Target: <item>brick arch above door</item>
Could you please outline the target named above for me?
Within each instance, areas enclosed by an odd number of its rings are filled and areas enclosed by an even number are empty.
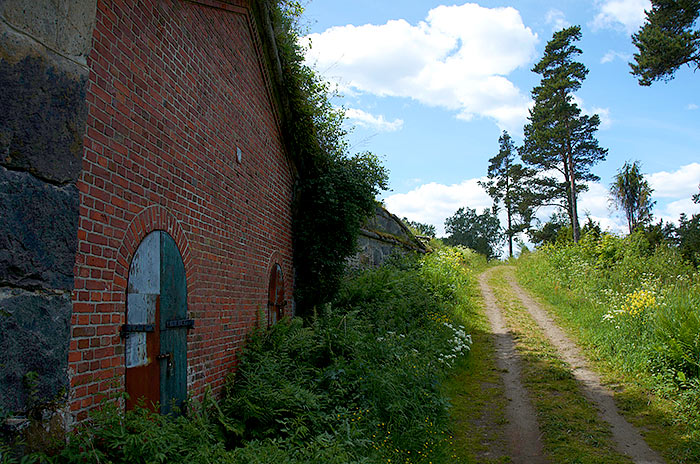
[[[153,231],[162,230],[168,233],[174,240],[181,254],[185,269],[188,291],[188,295],[192,294],[196,285],[195,279],[192,278],[194,271],[194,262],[191,255],[187,236],[181,224],[170,211],[160,205],[154,205],[144,209],[133,218],[126,231],[120,248],[117,253],[117,260],[115,268],[114,291],[126,291],[130,262],[143,238]]]

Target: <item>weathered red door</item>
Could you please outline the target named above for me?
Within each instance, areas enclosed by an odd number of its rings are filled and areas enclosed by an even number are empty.
[[[125,339],[127,410],[142,401],[147,408],[154,410],[156,404],[160,404],[160,412],[171,413],[173,406],[180,406],[186,396],[186,329],[193,327],[193,321],[185,319],[187,313],[185,269],[180,253],[172,237],[163,231],[155,231],[145,237],[136,252],[130,266],[127,294],[127,323],[121,328]]]
[[[285,304],[284,293],[284,285],[281,267],[279,264],[275,264],[271,272],[269,285],[268,298],[268,327],[280,320],[283,314],[283,309]]]

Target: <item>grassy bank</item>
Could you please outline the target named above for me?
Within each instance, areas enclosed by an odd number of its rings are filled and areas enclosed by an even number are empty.
[[[700,462],[700,275],[673,250],[665,247],[651,249],[640,233],[623,239],[607,235],[597,238],[586,236],[579,245],[569,244],[550,246],[522,257],[517,264],[518,279],[550,305],[549,309],[572,336],[583,344],[592,362],[615,391],[618,405],[631,421],[645,430],[647,441],[671,462]]]
[[[175,419],[151,414],[143,410],[124,413],[112,403],[72,434],[69,445],[43,461],[58,463],[97,462],[132,463],[298,463],[307,462],[340,463],[455,463],[457,450],[450,430],[449,399],[445,382],[471,348],[470,327],[464,327],[474,313],[472,293],[474,274],[469,269],[484,265],[483,259],[466,249],[442,248],[420,260],[403,260],[376,270],[360,272],[348,277],[334,302],[318,310],[318,314],[304,323],[299,319],[282,321],[270,329],[259,329],[252,334],[235,375],[229,378],[223,397],[189,405],[187,415]]]
[[[449,413],[450,429],[453,435],[454,463],[477,463],[486,464],[511,462],[505,430],[507,421],[505,411],[507,401],[504,391],[503,380],[496,365],[494,339],[482,308],[478,307],[475,312],[463,315],[470,325],[473,343],[470,355],[462,359],[445,382],[443,390],[450,400],[451,405]],[[471,298],[481,306],[481,296],[475,281],[470,283]]]
[[[598,417],[595,407],[586,400],[577,381],[573,376],[570,366],[561,360],[556,350],[513,292],[505,277],[505,273],[513,271],[507,267],[502,267],[494,271],[490,283],[516,342],[516,346],[522,360],[523,383],[529,392],[536,411],[545,452],[556,463],[608,464],[619,463],[632,463],[630,459],[617,452],[611,437],[610,426]]]

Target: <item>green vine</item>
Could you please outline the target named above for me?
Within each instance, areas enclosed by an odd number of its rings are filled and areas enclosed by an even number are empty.
[[[314,306],[327,302],[334,296],[340,284],[347,258],[355,252],[357,239],[362,224],[374,211],[376,193],[387,188],[388,174],[375,155],[368,152],[351,155],[346,139],[347,131],[343,128],[344,110],[333,106],[330,100],[333,95],[327,82],[323,81],[313,70],[303,64],[303,51],[299,43],[300,32],[297,21],[303,9],[298,2],[286,0],[259,0],[254,9],[275,84],[276,96],[282,117],[282,125],[286,146],[298,171],[298,182],[295,190],[294,207],[294,232],[295,294],[298,315],[308,315]]]

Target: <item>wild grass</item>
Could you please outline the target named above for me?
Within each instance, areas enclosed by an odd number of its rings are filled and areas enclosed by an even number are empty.
[[[517,264],[517,273],[521,282],[543,298],[564,326],[587,347],[591,358],[617,392],[616,400],[631,421],[646,429],[646,439],[671,462],[700,462],[700,274],[674,250],[664,246],[652,250],[641,233],[622,238],[606,235],[600,237],[586,236],[579,245],[565,244],[545,247],[520,259]]]
[[[470,324],[473,343],[470,355],[461,359],[457,364],[443,386],[443,392],[450,400],[449,419],[451,432],[453,436],[452,445],[453,463],[471,463],[490,464],[511,462],[505,430],[507,421],[505,411],[507,401],[504,390],[503,380],[495,361],[495,342],[487,319],[483,311],[483,302],[476,281],[472,281],[468,287],[471,300],[478,303],[477,310],[461,314],[465,324]]]
[[[310,320],[284,320],[270,329],[258,328],[248,342],[235,373],[229,377],[222,399],[207,398],[201,405],[189,403],[186,415],[174,419],[138,409],[124,413],[112,401],[72,434],[69,444],[40,460],[55,463],[99,462],[126,463],[312,463],[449,463],[457,458],[449,424],[449,400],[442,386],[454,368],[470,350],[472,341],[464,322],[475,311],[469,289],[474,279],[473,270],[486,262],[467,249],[442,248],[421,259],[403,259],[378,269],[360,272],[346,278],[335,302],[320,309]]]
[[[595,407],[587,401],[571,371],[571,367],[561,360],[557,351],[515,295],[505,278],[505,272],[509,272],[508,268],[502,267],[494,272],[490,282],[499,305],[503,310],[508,326],[516,341],[516,347],[522,359],[523,382],[531,397],[538,418],[544,449],[552,462],[561,463],[601,464],[626,463],[632,462],[629,458],[617,452],[612,439],[609,425],[598,417]]]

